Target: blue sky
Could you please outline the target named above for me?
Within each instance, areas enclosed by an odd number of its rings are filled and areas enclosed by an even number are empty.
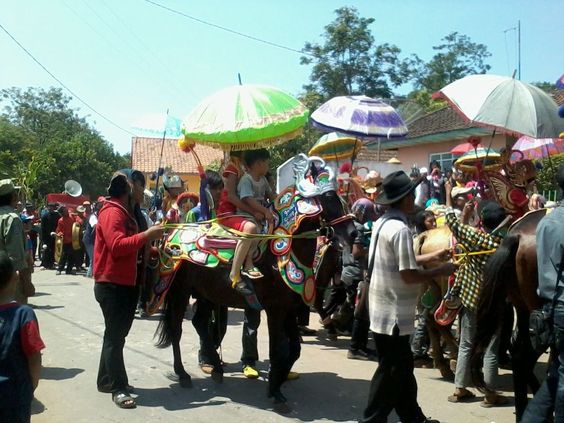
[[[237,72],[241,73],[243,82],[270,84],[297,94],[308,78],[310,69],[299,64],[299,54],[266,45],[209,27],[158,8],[142,0],[0,0],[0,23],[46,67],[95,109],[128,130],[132,122],[146,114],[162,112],[169,108],[173,115],[184,117],[204,97],[224,87],[237,83]],[[564,43],[563,4],[561,0],[509,1],[376,0],[347,2],[327,0],[287,0],[283,1],[251,0],[222,1],[154,0],[167,6],[216,24],[300,50],[306,41],[319,41],[324,26],[334,19],[334,10],[345,5],[356,6],[362,16],[375,18],[372,30],[377,43],[389,42],[401,47],[403,57],[415,53],[425,60],[433,56],[432,46],[438,44],[441,38],[453,30],[468,35],[473,41],[486,44],[493,55],[490,59],[491,73],[510,75],[517,66],[516,31],[503,32],[522,21],[522,80],[527,81],[555,81],[564,71]],[[36,86],[46,87],[59,85],[0,31],[0,88]],[[74,104],[121,153],[130,151],[131,136],[108,123],[75,100]],[[407,84],[397,91],[404,94],[411,88]]]

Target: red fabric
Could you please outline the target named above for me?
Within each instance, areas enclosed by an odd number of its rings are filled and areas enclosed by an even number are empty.
[[[524,205],[528,204],[528,199],[526,195],[522,190],[518,189],[511,189],[509,192],[509,198],[511,202],[515,205],[519,207],[523,207]]]
[[[96,282],[109,282],[121,285],[135,286],[137,278],[137,257],[140,249],[146,244],[147,240],[145,233],[138,233],[138,226],[134,217],[116,200],[112,199],[105,202],[99,213],[96,229],[96,241],[94,247],[94,278]]]
[[[220,224],[231,228],[240,231],[244,230],[243,229],[244,223],[248,221],[249,220],[242,216],[233,216],[229,217],[221,218],[219,221]]]
[[[63,234],[63,244],[72,244],[72,227],[75,222],[74,218],[70,216],[64,216],[59,219],[56,230],[57,234]]]
[[[20,334],[21,345],[25,355],[29,358],[29,357],[45,348],[45,345],[40,336],[38,323],[35,319],[24,324],[21,329]]]
[[[216,212],[217,216],[228,215],[233,214],[237,212],[237,208],[229,201],[227,189],[224,189],[221,194],[218,207]],[[236,175],[238,179],[240,178],[243,170],[231,161],[226,167],[223,173],[223,177],[226,178],[230,175]]]

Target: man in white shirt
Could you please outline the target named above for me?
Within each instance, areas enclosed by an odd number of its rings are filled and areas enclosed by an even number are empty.
[[[414,211],[414,191],[421,180],[412,181],[404,171],[398,171],[387,176],[383,182],[383,193],[376,199],[376,203],[389,206],[388,211],[374,224],[369,253],[369,273],[370,281],[368,298],[370,319],[370,329],[373,331],[379,358],[379,364],[371,382],[368,403],[360,422],[365,423],[375,423],[386,422],[389,415],[394,408],[403,423],[439,423],[425,417],[417,402],[417,385],[414,374],[413,356],[411,351],[409,339],[414,330],[415,310],[420,284],[437,275],[450,275],[456,269],[451,262],[429,270],[423,270],[418,267],[425,262],[437,261],[445,256],[445,251],[415,257],[411,232],[407,223],[407,215]]]

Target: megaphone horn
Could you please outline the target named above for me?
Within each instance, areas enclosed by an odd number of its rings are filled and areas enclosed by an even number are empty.
[[[77,181],[73,180],[67,180],[64,185],[64,192],[69,195],[73,197],[79,197],[82,193],[82,188],[80,184]]]

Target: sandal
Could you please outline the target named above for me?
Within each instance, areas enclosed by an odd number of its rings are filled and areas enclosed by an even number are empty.
[[[136,403],[134,399],[125,391],[121,391],[114,394],[112,400],[113,398],[114,403],[120,408],[125,409],[131,409],[136,408]]]
[[[466,390],[464,393],[460,394],[456,394],[456,393],[452,395],[447,398],[448,401],[454,403],[460,403],[467,402],[475,398],[475,394],[470,391]]]
[[[259,279],[265,277],[257,267],[253,267],[248,269],[242,269],[241,274],[251,279]]]

